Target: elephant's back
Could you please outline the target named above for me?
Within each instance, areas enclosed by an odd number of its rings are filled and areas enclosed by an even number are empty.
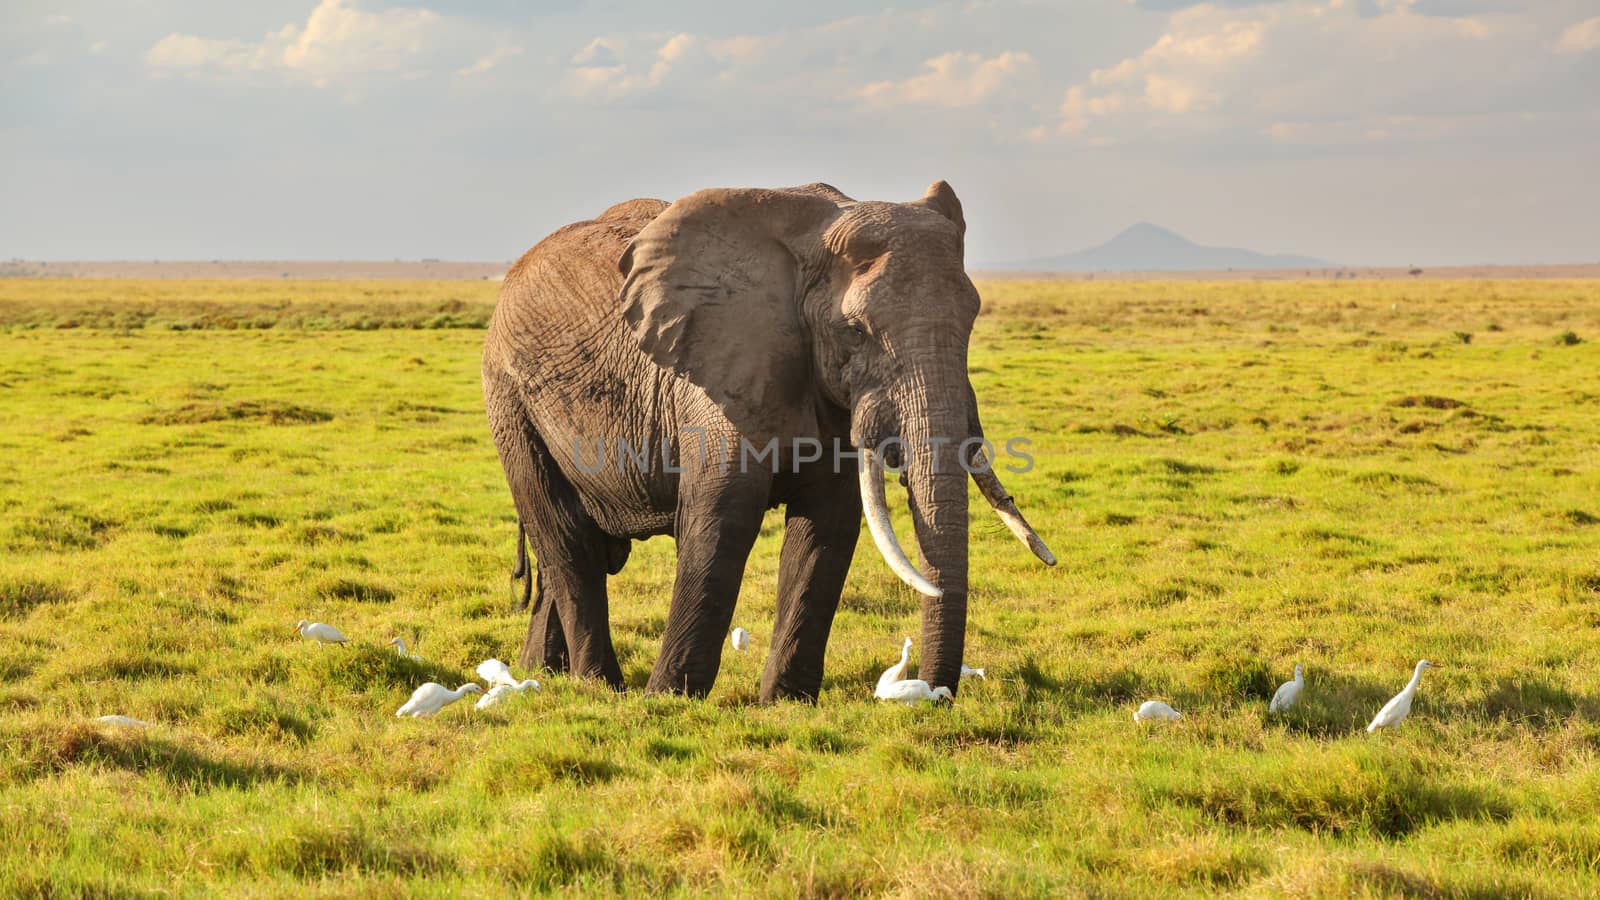
[[[595,222],[607,222],[616,221],[637,222],[636,232],[666,209],[669,204],[662,200],[651,198],[637,198],[613,205],[596,217]]]
[[[519,353],[551,351],[594,336],[594,329],[606,322],[621,322],[617,299],[623,279],[617,264],[632,238],[668,205],[661,200],[635,199],[616,204],[593,219],[564,226],[540,241],[511,267],[504,278],[490,330],[490,348],[516,348]]]
[[[623,278],[617,267],[628,242],[668,206],[660,200],[625,200],[594,218],[559,228],[516,260],[501,285],[496,321],[502,308],[513,315],[505,325],[514,325],[523,314],[553,315],[559,319],[574,307],[593,307],[598,299],[615,299]]]
[[[620,536],[663,532],[671,522],[669,511],[675,507],[675,485],[655,478],[654,465],[646,471],[588,473],[573,458],[574,448],[583,447],[591,457],[626,440],[631,447],[654,446],[675,413],[663,385],[668,376],[642,353],[623,321],[619,293],[623,278],[617,264],[632,238],[667,205],[660,201],[634,200],[611,207],[595,219],[565,226],[542,240],[513,266],[505,278],[486,341],[484,365],[486,378],[498,373],[514,385],[527,415],[566,476],[572,482],[603,529]]]

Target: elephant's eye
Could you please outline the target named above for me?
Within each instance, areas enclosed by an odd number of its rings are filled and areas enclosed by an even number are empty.
[[[865,340],[870,336],[864,324],[858,320],[847,320],[846,325],[853,337],[860,340]]]

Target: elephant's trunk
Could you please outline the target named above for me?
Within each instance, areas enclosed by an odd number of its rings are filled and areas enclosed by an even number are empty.
[[[956,390],[932,383],[902,408],[909,503],[925,574],[942,593],[922,599],[922,635],[918,677],[932,685],[958,690],[964,647],[968,585],[968,475],[962,464],[961,442],[969,435],[966,425],[972,417],[965,398],[972,396],[964,383]],[[923,409],[917,409],[919,399],[927,403]]]
[[[963,656],[966,619],[968,560],[968,479],[969,475],[1007,527],[1047,565],[1056,565],[1055,556],[1025,520],[976,441],[968,441],[982,436],[973,392],[967,383],[955,388],[934,373],[921,372],[914,389],[901,392],[896,405],[903,444],[904,477],[923,565],[921,571],[907,558],[892,529],[884,494],[883,461],[867,441],[863,441],[860,490],[872,538],[893,572],[923,595],[920,677],[933,685],[958,690]]]

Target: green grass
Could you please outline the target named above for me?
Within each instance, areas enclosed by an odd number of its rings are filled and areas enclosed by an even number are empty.
[[[750,564],[736,620],[754,633],[752,653],[727,655],[711,699],[645,698],[559,677],[489,715],[455,706],[433,721],[398,721],[391,713],[422,680],[464,681],[483,657],[515,658],[526,621],[508,612],[514,517],[480,407],[477,355],[494,287],[478,284],[14,281],[0,289],[0,894],[478,895],[546,891],[779,895],[1269,894],[1569,897],[1600,892],[1600,315],[1600,285],[1582,282],[988,284],[970,363],[990,436],[1030,436],[1036,469],[1007,483],[1062,561],[1046,571],[975,502],[969,661],[990,671],[948,708],[875,706],[870,685],[917,626],[917,601],[864,545],[845,592],[819,706],[754,704],[772,614],[781,518],[773,513]],[[627,682],[643,687],[665,624],[673,547],[665,538],[641,544],[613,586],[613,627]],[[1411,717],[1399,731],[1367,736],[1362,726],[1423,656],[1450,667],[1427,674]],[[1264,716],[1267,697],[1298,661],[1308,667],[1304,705],[1279,722]],[[348,647],[312,647],[290,634],[300,617],[335,623],[356,640]],[[1178,727],[1135,727],[1132,708],[1158,696],[1189,714]],[[110,731],[89,721],[112,712],[159,723],[147,732]],[[398,660],[380,645],[401,634],[427,661]]]

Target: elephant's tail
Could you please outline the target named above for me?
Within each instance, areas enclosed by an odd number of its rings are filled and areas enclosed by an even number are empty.
[[[528,550],[528,539],[522,522],[519,517],[517,529],[517,557],[511,577],[514,591],[517,587],[517,582],[521,581],[521,596],[513,601],[513,611],[523,612],[530,608],[535,579],[532,575]]]
[[[512,579],[524,579],[529,573],[529,559],[527,551],[526,533],[519,518],[518,523],[517,557],[514,569],[511,575]]]

